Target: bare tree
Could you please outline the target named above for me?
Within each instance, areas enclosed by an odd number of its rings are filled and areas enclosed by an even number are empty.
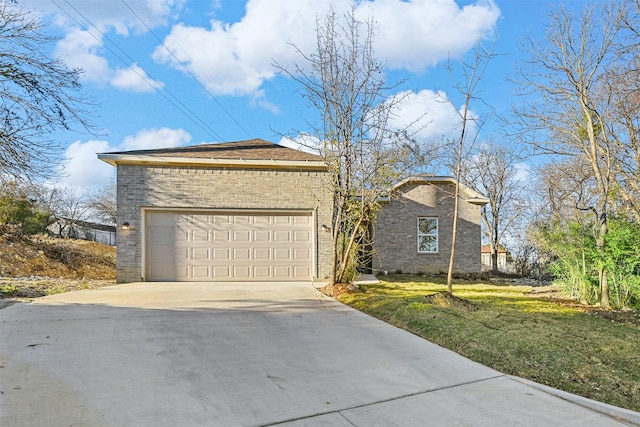
[[[522,196],[522,185],[517,176],[517,164],[521,159],[514,150],[512,145],[499,145],[491,142],[479,148],[478,152],[463,161],[461,182],[486,196],[489,201],[487,205],[483,206],[481,213],[483,226],[483,232],[490,243],[492,263],[492,271],[498,271],[498,250],[502,246],[504,238],[511,230],[522,215],[525,208],[525,202]]]
[[[405,130],[390,129],[389,119],[403,98],[399,96],[389,96],[394,86],[387,85],[382,70],[383,64],[376,59],[373,47],[374,28],[371,21],[364,23],[357,21],[353,3],[351,9],[343,18],[334,9],[322,20],[318,20],[316,29],[317,43],[315,51],[308,55],[298,49],[305,62],[304,67],[296,66],[292,71],[275,63],[277,68],[300,84],[311,107],[320,114],[318,123],[310,123],[314,135],[312,147],[320,153],[329,168],[334,199],[334,210],[332,220],[332,247],[333,265],[331,277],[332,284],[350,281],[357,255],[356,248],[366,246],[370,239],[369,226],[378,208],[378,198],[402,173],[400,166],[405,166],[408,159],[416,158],[413,148],[416,143]]]
[[[576,17],[569,11],[562,8],[551,13],[545,41],[541,42],[529,39],[526,46],[529,57],[527,65],[520,71],[518,84],[529,95],[533,93],[538,97],[515,110],[522,137],[538,151],[543,153],[578,157],[588,164],[598,191],[598,202],[587,207],[597,216],[599,223],[597,246],[599,250],[603,250],[608,230],[608,219],[611,211],[615,176],[615,161],[614,144],[606,122],[611,106],[609,97],[602,96],[603,78],[608,63],[613,60],[617,51],[617,39],[622,14],[618,3],[603,3],[585,9],[580,17]],[[603,307],[610,307],[606,265],[602,264],[599,268],[600,302]]]
[[[58,237],[72,237],[73,229],[79,222],[87,219],[90,210],[90,206],[86,197],[79,193],[71,187],[58,187],[51,190],[49,195],[50,205],[50,209],[53,215],[52,224],[56,224]]]
[[[87,102],[76,94],[80,88],[79,80],[81,72],[77,69],[68,69],[60,59],[49,59],[47,50],[56,39],[43,33],[43,24],[28,12],[24,11],[4,0],[0,6],[0,44],[2,51],[0,55],[0,173],[22,179],[31,179],[39,177],[49,177],[55,174],[55,167],[62,152],[62,143],[48,137],[51,132],[58,130],[68,130],[75,124],[86,130],[89,126],[85,118]]]
[[[112,181],[104,187],[90,195],[88,201],[89,206],[96,217],[107,224],[114,225],[116,224],[116,181]]]
[[[605,123],[608,132],[614,144],[616,180],[620,196],[623,201],[621,208],[626,215],[640,222],[640,0],[627,3],[622,9],[621,37],[622,42],[617,51],[617,59],[607,67],[601,95],[607,97],[611,105],[611,109]]]
[[[455,148],[455,152],[453,160],[453,168],[455,180],[453,221],[451,250],[447,276],[447,286],[449,294],[453,294],[453,277],[457,238],[457,232],[460,191],[460,185],[462,178],[463,161],[469,153],[478,136],[479,132],[487,118],[474,114],[471,108],[472,101],[479,101],[479,85],[493,55],[493,46],[487,50],[479,41],[474,51],[473,62],[469,63],[464,61],[461,64],[461,78],[456,78],[450,62],[448,67],[449,73],[454,82],[455,88],[464,101],[462,107],[459,111],[460,121],[460,136],[453,144]]]

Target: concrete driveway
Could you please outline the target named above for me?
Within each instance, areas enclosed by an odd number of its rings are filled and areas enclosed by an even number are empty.
[[[353,426],[488,425],[492,426],[541,425],[629,425],[640,420],[640,414],[565,395],[561,397],[478,364],[424,340],[351,309],[321,295],[308,283],[279,284],[137,283],[53,296],[0,310],[0,426],[232,426],[275,425],[298,426]]]

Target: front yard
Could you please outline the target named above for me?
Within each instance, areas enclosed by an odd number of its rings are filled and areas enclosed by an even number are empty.
[[[504,373],[518,376],[609,404],[640,411],[640,313],[636,311],[620,312],[606,312],[593,307],[585,307],[566,299],[553,287],[513,286],[466,282],[454,284],[454,299],[438,293],[446,289],[444,282],[437,278],[401,275],[383,277],[381,284],[360,286],[364,292],[344,294],[338,297],[340,301],[353,307]]]

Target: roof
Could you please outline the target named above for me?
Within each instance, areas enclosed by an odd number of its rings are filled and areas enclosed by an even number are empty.
[[[439,184],[443,183],[453,185],[457,184],[454,178],[446,176],[418,175],[416,176],[411,176],[401,181],[392,187],[391,192],[409,183],[418,183],[423,185],[428,184]],[[488,198],[478,192],[463,184],[460,184],[460,192],[461,198],[469,203],[477,205],[484,205],[490,202]]]
[[[481,246],[481,253],[491,253],[491,245],[487,244]],[[499,246],[498,251],[498,253],[508,253],[507,249],[505,247],[501,246]]]
[[[321,156],[290,148],[260,139],[249,140],[221,143],[203,144],[190,146],[145,150],[138,150],[103,153],[98,153],[98,158],[114,166],[121,164],[155,164],[219,166],[254,167],[282,167],[327,168]]]

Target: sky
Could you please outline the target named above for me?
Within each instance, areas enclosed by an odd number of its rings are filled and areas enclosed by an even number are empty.
[[[22,6],[37,13],[45,23],[47,33],[60,37],[51,52],[72,68],[83,68],[82,92],[94,101],[92,120],[96,133],[60,132],[54,136],[65,144],[62,184],[87,194],[100,189],[116,178],[114,168],[97,159],[97,153],[169,147],[260,138],[277,143],[295,146],[288,138],[309,131],[308,124],[317,112],[308,106],[301,87],[272,66],[276,62],[288,69],[307,65],[297,50],[312,53],[316,41],[315,20],[326,15],[330,3],[326,0],[20,0]],[[513,0],[371,0],[356,2],[356,16],[361,20],[373,19],[375,31],[373,46],[377,57],[385,64],[385,78],[390,82],[402,82],[391,95],[406,94],[397,114],[398,127],[420,119],[417,139],[456,135],[457,110],[462,104],[445,68],[449,57],[455,70],[461,59],[468,58],[479,40],[496,43],[494,53],[478,92],[483,102],[470,106],[479,116],[493,110],[492,118],[508,112],[515,100],[509,77],[524,57],[517,47],[523,36],[543,37],[549,12],[563,4],[581,11],[587,1]],[[480,137],[490,138],[497,125],[489,120]],[[349,0],[333,0],[333,6],[340,11],[349,9]]]

